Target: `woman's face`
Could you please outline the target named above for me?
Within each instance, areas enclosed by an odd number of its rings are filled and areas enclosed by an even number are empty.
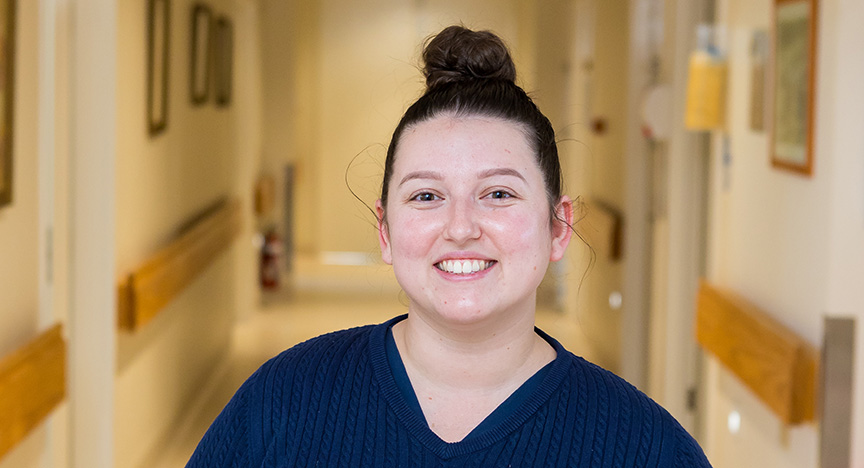
[[[379,239],[384,261],[393,265],[397,279],[411,300],[410,312],[423,314],[429,319],[450,323],[475,324],[492,319],[500,319],[509,314],[514,318],[534,311],[537,289],[550,262],[561,259],[570,238],[570,228],[558,221],[550,224],[551,214],[542,175],[534,155],[520,127],[514,123],[494,118],[441,116],[421,123],[405,131],[398,144],[386,208],[377,203],[379,219],[386,213],[385,225],[379,225]],[[571,201],[564,196],[556,207],[558,217],[572,224]]]

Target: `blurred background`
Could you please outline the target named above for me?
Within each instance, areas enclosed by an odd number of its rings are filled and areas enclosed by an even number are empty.
[[[864,389],[855,385],[864,368],[860,338],[840,348],[838,374],[847,385],[824,404],[816,392],[816,417],[791,418],[770,404],[758,387],[789,401],[808,390],[791,385],[788,396],[768,371],[757,385],[741,377],[694,333],[701,279],[762,311],[796,359],[814,349],[817,361],[828,357],[830,319],[853,318],[842,327],[855,339],[854,318],[864,318],[864,57],[863,3],[855,0],[6,0],[2,3],[2,116],[0,128],[0,468],[182,467],[206,428],[240,383],[266,359],[302,340],[327,331],[386,320],[407,310],[407,300],[379,255],[372,212],[379,190],[386,147],[402,113],[423,91],[418,60],[424,38],[455,22],[500,34],[513,50],[520,84],[532,95],[558,132],[566,193],[582,202],[577,230],[588,243],[572,242],[567,258],[551,266],[538,297],[538,324],[571,350],[619,374],[663,405],[697,438],[715,467],[770,467],[864,466]],[[753,334],[744,344],[757,355],[781,355],[770,339]],[[56,348],[37,338],[59,324]],[[835,441],[836,462],[826,461],[826,439]],[[846,418],[830,426],[820,418],[840,413]]]

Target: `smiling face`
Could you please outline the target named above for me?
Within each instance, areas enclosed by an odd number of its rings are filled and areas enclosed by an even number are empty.
[[[377,203],[379,219],[386,221],[378,228],[383,261],[393,265],[397,280],[410,298],[410,312],[439,323],[476,324],[491,320],[533,318],[537,289],[550,262],[561,259],[570,237],[569,227],[552,218],[541,171],[521,128],[514,123],[494,118],[439,116],[406,129],[398,143],[386,208]],[[572,223],[571,203],[565,196],[556,206],[557,217]]]

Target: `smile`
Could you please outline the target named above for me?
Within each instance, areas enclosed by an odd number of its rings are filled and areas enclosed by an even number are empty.
[[[488,269],[496,263],[495,261],[475,260],[446,260],[435,264],[435,267],[444,272],[455,274],[461,274],[465,275],[474,273]]]

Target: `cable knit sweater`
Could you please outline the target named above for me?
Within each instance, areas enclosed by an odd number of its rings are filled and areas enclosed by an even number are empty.
[[[386,340],[388,327],[405,316],[384,323],[331,333],[293,347],[264,364],[241,387],[202,439],[186,468],[271,467],[699,467],[711,467],[698,445],[665,410],[620,378],[566,351],[558,342],[538,331],[556,349],[557,355],[533,390],[506,414],[497,416],[495,424],[478,434],[472,433],[460,442],[448,443],[437,437],[399,387],[387,359]]]

